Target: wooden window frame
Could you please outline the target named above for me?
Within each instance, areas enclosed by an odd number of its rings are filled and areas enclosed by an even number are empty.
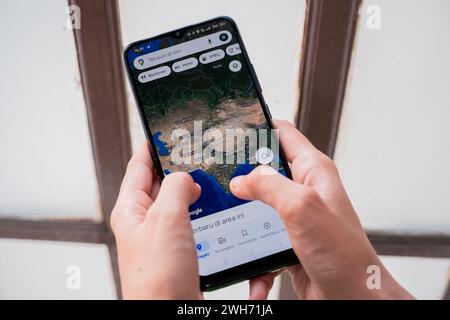
[[[79,5],[82,13],[81,29],[74,31],[80,73],[87,112],[93,154],[101,204],[102,222],[94,222],[90,220],[28,220],[0,218],[0,238],[64,241],[103,244],[108,246],[118,299],[122,298],[115,240],[110,227],[109,220],[131,152],[126,91],[121,55],[122,49],[118,5],[116,0],[68,0],[69,4]],[[299,129],[322,151],[331,157],[334,153],[349,69],[361,0],[306,0],[307,4],[299,84],[300,95],[296,123]],[[369,231],[368,235],[377,252],[382,255],[450,258],[450,235],[403,235]],[[291,299],[295,297],[288,274],[283,276],[281,281],[280,298]],[[450,300],[450,283],[444,297]]]
[[[96,222],[89,220],[28,220],[0,218],[0,238],[28,239],[39,240],[64,241],[103,244],[107,245],[113,272],[117,297],[122,298],[117,258],[117,253],[115,239],[110,227],[110,214],[115,203],[123,176],[129,159],[131,155],[131,146],[128,117],[127,98],[121,53],[122,49],[118,4],[116,0],[68,0],[68,5],[78,5],[81,10],[81,29],[74,29],[74,35],[87,116],[99,193],[102,218],[102,222]]]

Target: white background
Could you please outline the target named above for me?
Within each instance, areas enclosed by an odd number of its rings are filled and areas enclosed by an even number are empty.
[[[397,230],[417,233],[430,232],[450,233],[450,83],[450,38],[447,33],[450,28],[450,2],[446,0],[386,0],[365,2],[361,15],[340,126],[335,158],[350,196],[366,227],[370,229]],[[367,30],[365,8],[370,4],[377,4],[382,10],[382,30]]]
[[[89,218],[98,220],[100,216],[97,207],[97,188],[89,135],[72,30],[65,29],[67,2],[59,0],[46,0],[33,3],[25,0],[15,1],[0,1],[0,41],[2,49],[0,63],[0,138],[1,153],[0,166],[0,216],[15,216],[36,218],[63,217]]]

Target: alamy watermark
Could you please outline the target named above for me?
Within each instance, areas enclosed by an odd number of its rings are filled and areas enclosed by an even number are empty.
[[[69,290],[80,290],[81,288],[81,269],[79,265],[68,265],[66,269],[67,278],[66,279],[66,288]]]
[[[381,271],[379,266],[377,265],[369,265],[366,270],[366,273],[368,276],[366,283],[367,288],[370,290],[374,290],[374,289],[378,290],[381,289]]]
[[[77,5],[69,5],[66,11],[68,15],[66,21],[66,28],[70,29],[74,29],[78,30],[81,29],[81,10],[79,6]]]
[[[202,121],[194,121],[193,126],[193,132],[187,129],[177,128],[172,131],[170,139],[176,143],[170,149],[171,162],[175,165],[182,165],[203,164],[207,165],[218,164],[263,164],[268,165],[277,170],[279,167],[279,138],[278,129],[258,128],[236,128],[228,129],[210,128],[203,130]]]
[[[381,10],[380,6],[376,5],[369,5],[365,10],[367,15],[366,26],[369,30],[380,30],[381,28]]]

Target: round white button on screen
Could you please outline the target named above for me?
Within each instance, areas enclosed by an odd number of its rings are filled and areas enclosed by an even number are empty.
[[[229,67],[232,72],[237,72],[241,70],[242,66],[241,62],[237,60],[234,60],[230,62]]]
[[[264,165],[268,164],[272,162],[274,157],[272,150],[266,147],[261,147],[263,148],[258,149],[256,153],[256,158],[257,162]]]

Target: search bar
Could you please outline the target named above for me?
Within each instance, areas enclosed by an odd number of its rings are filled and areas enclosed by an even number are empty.
[[[190,55],[228,43],[232,40],[232,36],[230,32],[225,30],[216,33],[182,43],[137,57],[133,62],[135,69],[141,70],[160,64]]]

